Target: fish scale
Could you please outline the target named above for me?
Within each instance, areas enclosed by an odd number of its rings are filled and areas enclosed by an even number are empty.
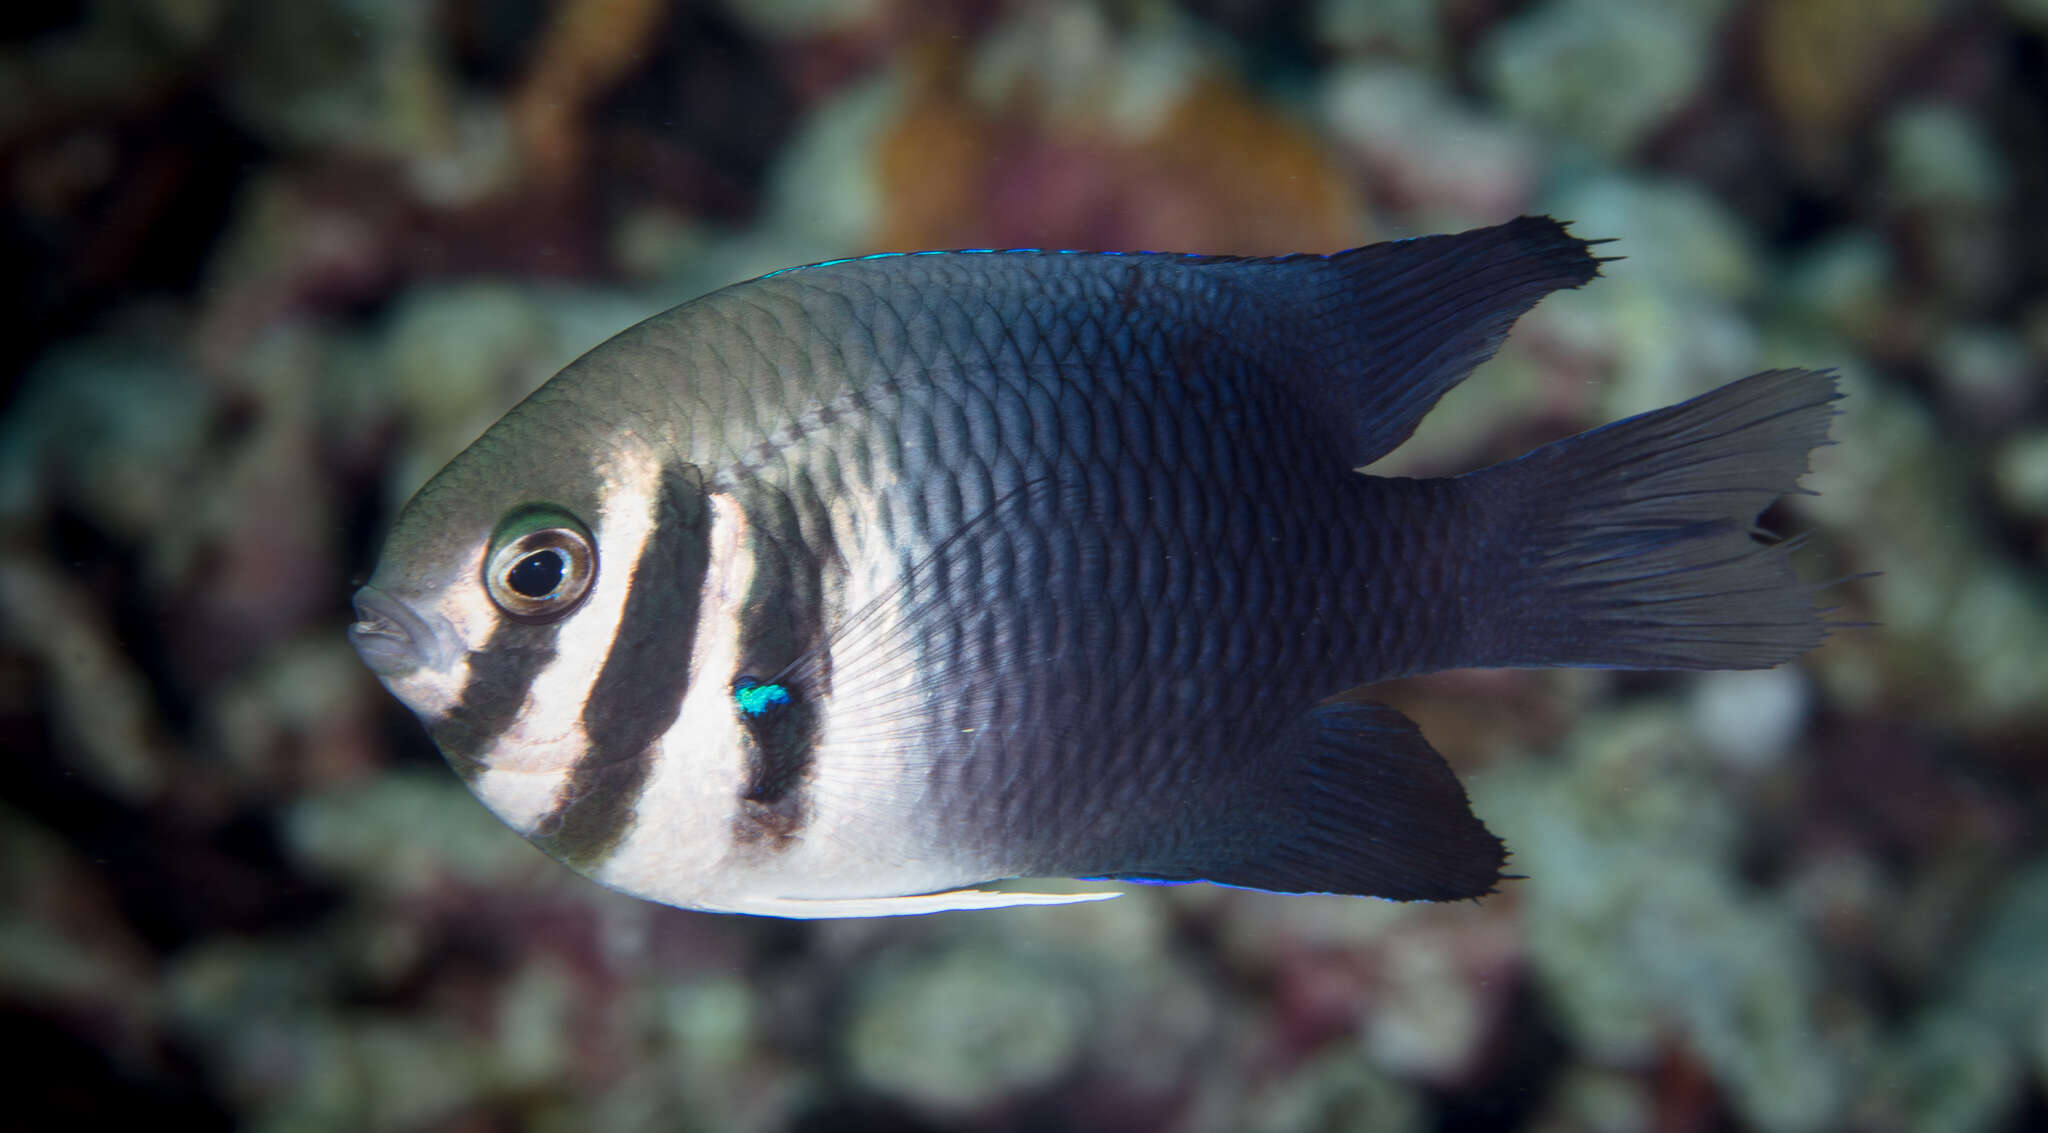
[[[416,711],[480,798],[541,848],[609,886],[674,905],[792,916],[875,915],[1099,898],[974,888],[1010,875],[1105,877],[1438,900],[1482,895],[1498,884],[1504,851],[1415,726],[1386,707],[1334,695],[1387,677],[1471,664],[1763,667],[1798,655],[1826,631],[1783,551],[1751,537],[1755,515],[1794,484],[1837,396],[1825,373],[1774,370],[1460,478],[1414,481],[1362,475],[1545,294],[1598,274],[1587,244],[1544,217],[1470,232],[1280,259],[985,251],[869,257],[791,269],[714,293],[630,328],[570,366],[457,459],[402,512],[350,632],[371,668]]]
[[[1041,683],[1043,704],[1007,731],[1021,750],[1045,753],[1038,763],[1054,783],[1089,782],[1081,799],[1062,789],[1037,797],[1011,788],[1011,768],[995,760],[960,758],[941,763],[958,777],[945,781],[930,820],[942,830],[979,832],[1014,845],[1029,844],[1035,871],[1058,873],[1080,868],[1075,849],[1038,832],[1093,828],[1104,813],[1142,814],[1149,799],[1169,799],[1176,810],[1190,806],[1190,793],[1164,794],[1145,772],[1223,760],[1276,717],[1297,713],[1306,701],[1262,687],[1254,668],[1279,672],[1332,672],[1335,634],[1322,641],[1284,629],[1329,600],[1328,587],[1346,583],[1325,529],[1305,513],[1309,501],[1285,493],[1253,445],[1237,444],[1191,485],[1176,465],[1142,459],[1147,451],[1126,441],[1151,435],[1155,417],[1165,432],[1201,436],[1220,434],[1211,416],[1216,401],[1169,370],[1133,374],[1130,362],[1055,387],[1067,410],[1055,419],[1087,424],[1053,434],[1054,448],[1071,459],[1066,476],[1112,487],[1097,504],[1120,537],[1118,555],[1100,557],[1102,577],[1071,583],[1092,590],[1095,612],[1118,607],[1141,615],[1104,620],[1109,638],[1074,642],[1073,652],[1094,662],[1065,673],[1060,684]],[[1271,608],[1250,610],[1251,639],[1233,656],[1216,649],[1205,628],[1230,620],[1212,606],[1221,586],[1193,587],[1197,560],[1210,572],[1252,576],[1272,599]],[[1217,530],[1278,528],[1271,541],[1249,545],[1250,562],[1220,564],[1205,554],[1201,526],[1189,526],[1178,501],[1183,494],[1206,501],[1200,516]],[[1020,514],[990,533],[990,543],[1007,542],[1025,528],[1068,561],[1082,561],[1073,523]],[[1000,706],[977,698],[978,687],[968,685],[950,696],[950,723],[999,719]],[[1035,589],[1002,595],[997,607],[1020,619],[1051,616],[1061,605]],[[1265,549],[1290,546],[1298,557],[1329,568],[1282,573]],[[1143,674],[1200,672],[1200,696],[1179,695],[1180,683],[1146,681]],[[1053,638],[1063,633],[1050,625],[998,627],[999,636]],[[954,476],[989,454],[966,450],[946,455]],[[1252,436],[1273,435],[1266,423],[1283,408],[1274,404],[1249,419]],[[985,385],[962,381],[947,393],[973,402],[988,395]],[[1228,779],[1194,774],[1205,795],[1235,790]],[[951,516],[912,507],[908,522],[957,523]],[[992,369],[977,358],[944,361],[973,374]],[[1141,381],[1168,388],[1181,397],[1120,388]],[[901,481],[922,483],[929,470],[907,462]],[[1052,467],[1025,467],[1024,479],[1057,473]],[[1086,748],[1060,740],[1078,733],[1092,737]],[[947,648],[926,644],[926,652],[945,656]],[[1190,699],[1205,709],[1190,715]],[[954,609],[940,623],[965,615]]]

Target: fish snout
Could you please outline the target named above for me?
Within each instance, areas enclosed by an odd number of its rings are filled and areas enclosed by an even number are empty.
[[[380,677],[394,677],[432,663],[437,651],[437,638],[425,621],[407,605],[373,586],[365,585],[356,592],[352,600],[358,619],[348,627],[348,639],[366,665]]]

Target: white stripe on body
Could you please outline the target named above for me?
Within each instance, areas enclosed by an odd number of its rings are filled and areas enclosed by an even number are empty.
[[[651,452],[622,444],[604,455],[599,471],[602,478],[601,509],[595,520],[585,517],[601,556],[590,596],[560,626],[555,640],[556,656],[535,678],[513,723],[480,757],[484,770],[470,785],[477,796],[508,825],[526,836],[556,807],[562,790],[589,749],[582,721],[583,709],[619,631],[635,565],[653,535],[661,500],[662,464]],[[488,600],[480,586],[454,589]]]
[[[662,737],[632,823],[609,858],[591,876],[606,885],[637,896],[687,907],[716,907],[705,899],[730,878],[725,860],[732,849],[732,825],[745,779],[743,736],[730,688],[737,664],[743,604],[754,573],[745,514],[728,495],[707,495],[710,524],[708,557],[690,663],[690,682],[676,720]]]
[[[726,498],[713,496],[710,561],[691,666],[692,682],[677,722],[663,737],[660,754],[631,831],[595,877],[632,895],[687,907],[788,916],[877,915],[914,910],[887,904],[898,896],[950,889],[990,877],[989,866],[925,843],[917,812],[924,803],[928,753],[905,739],[922,730],[893,715],[923,708],[915,652],[900,649],[901,611],[886,602],[855,632],[833,641],[831,696],[814,699],[821,712],[820,734],[802,787],[802,822],[788,842],[739,838],[747,743],[729,687],[738,669],[742,606],[753,572],[744,514]],[[884,539],[850,537],[856,531],[874,535],[876,525],[848,527],[842,511],[839,532],[852,569],[827,630],[900,584],[901,561]],[[1027,895],[962,894],[956,898],[918,898],[920,910],[1046,900]]]

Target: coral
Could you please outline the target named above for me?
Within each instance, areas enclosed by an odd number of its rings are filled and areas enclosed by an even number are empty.
[[[556,7],[524,78],[510,101],[510,116],[525,151],[527,169],[545,181],[559,183],[577,177],[587,168],[588,155],[579,118],[593,102],[640,62],[645,43],[659,30],[663,7],[654,0],[572,0]]]
[[[1516,116],[1543,125],[1606,152],[1623,153],[1635,146],[1690,97],[1705,76],[1708,59],[1696,46],[1713,35],[1724,4],[1716,2],[1646,5],[1594,0],[1566,0],[1535,6],[1494,28],[1480,55],[1480,64],[1495,98]]]
[[[1321,111],[1333,136],[1353,153],[1376,203],[1416,216],[1424,227],[1461,227],[1525,210],[1535,190],[1539,147],[1530,133],[1460,105],[1438,81],[1421,72],[1393,65],[1361,63],[1333,69],[1322,83]]]
[[[1711,1070],[1738,1112],[1761,1129],[1816,1130],[1834,1125],[1846,1099],[1845,1067],[1820,1015],[1818,958],[1784,910],[1735,882],[1726,867],[1742,833],[1734,785],[1711,771],[1671,708],[1647,708],[1584,728],[1566,743],[1567,765],[1557,772],[1530,765],[1498,773],[1479,784],[1478,806],[1518,849],[1517,866],[1536,870],[1526,886],[1531,962],[1542,987],[1589,1060],[1612,1065],[1642,1064],[1674,1031]]]
[[[846,1057],[856,1077],[870,1087],[946,1117],[973,1114],[1018,1093],[1041,1091],[1071,1071],[1080,1057],[1085,1036],[1096,1025],[1086,986],[1074,977],[1011,957],[951,949],[932,961],[905,957],[901,965],[883,966],[869,977],[844,1034]]]
[[[1214,65],[1211,56],[1169,24],[1115,39],[1093,9],[1061,5],[1040,18],[1027,10],[976,57],[963,56],[951,40],[927,40],[910,56],[899,109],[875,143],[874,174],[884,210],[872,239],[881,247],[1031,246],[1145,249],[1203,246],[1206,251],[1259,254],[1299,248],[1334,249],[1357,241],[1353,194],[1316,141],[1300,124],[1264,104]]]

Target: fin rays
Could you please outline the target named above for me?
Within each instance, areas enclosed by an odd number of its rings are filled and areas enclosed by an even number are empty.
[[[1775,665],[1818,645],[1830,626],[1814,603],[1815,588],[1799,583],[1788,562],[1802,540],[1759,540],[1754,517],[1778,497],[1794,490],[1812,449],[1824,441],[1839,394],[1829,373],[1780,369],[1759,373],[1685,402],[1581,434],[1461,479],[1489,511],[1499,545],[1513,548],[1482,569],[1504,585],[1483,626],[1473,628],[1464,664],[1638,668],[1754,668]]]
[[[1050,657],[1054,642],[1018,641],[1001,619],[974,620],[983,595],[1023,593],[1026,579],[1046,577],[1057,552],[1016,535],[1021,516],[1057,504],[1063,492],[1054,480],[1043,477],[1010,490],[937,543],[926,555],[901,567],[897,579],[851,613],[833,633],[771,678],[815,687],[830,683],[828,738],[835,786],[892,811],[911,805],[902,792],[903,773],[932,758],[935,731],[943,727],[933,707],[947,693],[983,684],[1002,669],[1014,674],[1020,655]],[[834,664],[834,657],[860,659],[857,673]]]

